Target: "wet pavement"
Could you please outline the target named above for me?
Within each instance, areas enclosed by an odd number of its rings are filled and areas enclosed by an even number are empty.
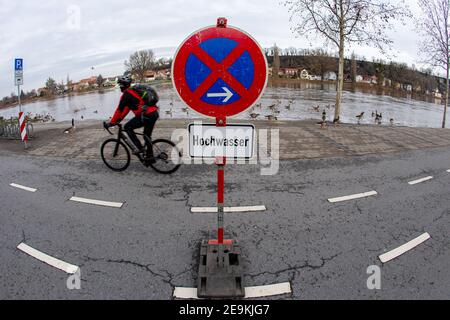
[[[391,126],[361,125],[329,125],[323,129],[316,122],[310,121],[248,121],[255,125],[259,134],[263,130],[279,130],[280,142],[280,160],[291,160],[356,156],[402,152],[410,150],[450,146],[450,129],[418,128]],[[70,127],[70,123],[46,124],[35,124],[35,139],[30,141],[28,150],[24,150],[23,145],[16,141],[0,139],[0,150],[6,150],[28,155],[64,157],[76,159],[100,159],[100,145],[107,139],[111,137],[102,127],[101,123],[97,121],[77,122],[75,132],[68,134],[63,133],[66,128]],[[157,124],[153,138],[166,138],[171,139],[173,132],[178,129],[186,129],[191,120],[160,120]],[[186,145],[180,142],[180,147],[186,149]]]

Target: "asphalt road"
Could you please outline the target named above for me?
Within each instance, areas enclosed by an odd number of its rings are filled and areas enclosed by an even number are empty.
[[[393,155],[282,162],[276,176],[260,176],[260,165],[228,166],[226,174],[226,204],[231,206],[242,205],[267,205],[267,212],[225,214],[226,237],[236,239],[242,245],[246,287],[291,281],[293,294],[274,297],[280,299],[450,299],[450,252],[449,248],[450,220],[450,172],[450,148],[441,148]],[[0,299],[172,299],[174,287],[196,287],[199,244],[202,239],[215,238],[216,214],[190,214],[190,206],[215,206],[216,175],[214,166],[198,165],[184,166],[175,176],[162,176],[134,162],[128,171],[120,174],[111,172],[99,161],[75,161],[68,159],[0,154]],[[21,242],[81,268],[82,290],[68,290],[66,286],[68,275],[16,249]],[[419,236],[427,231],[432,238],[405,254],[383,265],[377,257]],[[125,203],[121,210],[67,201],[73,196]],[[372,265],[381,266],[382,290],[368,290],[366,283],[368,276],[366,269]],[[374,190],[379,195],[363,199],[333,204],[326,199]],[[39,189],[35,194],[11,187],[11,182]],[[433,180],[411,186],[407,182],[431,175]]]

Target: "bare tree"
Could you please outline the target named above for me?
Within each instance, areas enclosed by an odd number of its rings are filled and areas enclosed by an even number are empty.
[[[358,70],[357,64],[356,57],[355,53],[352,53],[351,60],[351,80],[353,85],[357,84],[356,83],[358,72],[357,68]]]
[[[335,45],[339,51],[339,64],[335,116],[335,121],[338,121],[340,117],[344,76],[344,57],[346,44],[356,43],[354,44],[374,46],[382,51],[391,46],[392,40],[387,37],[386,31],[392,28],[392,24],[393,20],[401,20],[410,15],[408,10],[403,0],[399,0],[396,4],[391,4],[389,0],[290,0],[284,2],[291,14],[292,31],[296,33],[308,37],[313,35],[323,37],[327,44]]]
[[[309,50],[308,54],[311,58],[308,65],[309,71],[321,76],[322,83],[324,79],[327,72],[331,71],[335,72],[337,70],[337,66],[336,59],[332,57],[329,53],[322,49],[317,49],[315,50]]]
[[[288,54],[288,55],[293,56],[299,55],[298,54],[298,52],[296,48],[294,47],[290,47],[286,49]]]
[[[155,65],[155,58],[154,54],[152,50],[143,50],[134,53],[130,57],[128,61],[125,61],[125,65],[127,69],[131,74],[135,75],[138,79],[140,81],[144,80],[146,72],[152,69]]]
[[[56,93],[58,89],[58,86],[56,82],[53,78],[50,77],[46,82],[45,88],[46,88],[51,95],[57,94]]]
[[[272,75],[273,79],[277,80],[279,78],[280,64],[280,60],[279,49],[276,44],[275,44],[273,48],[273,70]]]
[[[446,115],[448,106],[449,92],[450,61],[450,39],[449,10],[449,4],[448,0],[419,0],[418,2],[421,9],[424,14],[421,19],[417,20],[417,28],[424,38],[420,46],[420,53],[424,58],[425,61],[432,66],[441,68],[445,70],[447,75],[445,95],[445,102],[442,128],[446,128]]]

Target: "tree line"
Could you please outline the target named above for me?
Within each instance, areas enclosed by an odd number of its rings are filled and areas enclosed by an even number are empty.
[[[388,62],[381,59],[375,59],[368,61],[363,57],[352,56],[344,58],[344,80],[355,82],[358,75],[371,77],[372,75],[377,77],[379,86],[384,86],[384,79],[390,79],[392,88],[396,85],[411,85],[413,90],[423,94],[437,90],[444,92],[445,88],[441,83],[441,78],[433,74],[433,70],[429,68],[416,69],[414,65],[411,67],[404,63],[400,63],[393,61]],[[338,55],[334,54],[323,49],[297,49],[291,48],[285,49],[281,49],[273,47],[265,49],[269,64],[273,65],[274,61],[275,49],[279,52],[280,67],[285,68],[304,68],[311,74],[320,76],[324,79],[325,74],[330,71],[338,73],[338,69],[339,59]],[[299,78],[299,73],[295,77]]]

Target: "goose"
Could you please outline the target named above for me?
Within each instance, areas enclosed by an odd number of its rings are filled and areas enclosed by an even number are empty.
[[[376,116],[375,121],[376,122],[379,124],[381,124],[382,120],[382,113],[378,114],[377,112]]]
[[[365,112],[360,112],[362,113],[356,116],[356,118],[358,119],[358,123],[359,125],[361,120],[364,116]]]
[[[390,124],[393,125],[394,125],[394,120],[392,117],[390,120]]]
[[[64,131],[65,134],[73,133],[75,130],[75,122],[73,118],[72,120],[72,126]]]
[[[98,114],[98,111],[96,110],[92,113],[97,114]]]
[[[320,106],[319,105],[317,106],[313,106],[313,110],[317,112],[320,112]]]
[[[320,123],[321,125],[321,129],[323,129],[326,123],[326,116],[327,114],[325,110],[324,110],[322,114],[322,122]]]
[[[276,120],[275,121],[279,119],[275,116],[273,115],[267,115],[269,116],[264,116],[270,121]]]
[[[276,104],[274,104],[267,107],[271,110],[274,110],[276,106]]]
[[[255,119],[259,117],[260,115],[261,114],[251,113],[250,116],[251,118]]]

